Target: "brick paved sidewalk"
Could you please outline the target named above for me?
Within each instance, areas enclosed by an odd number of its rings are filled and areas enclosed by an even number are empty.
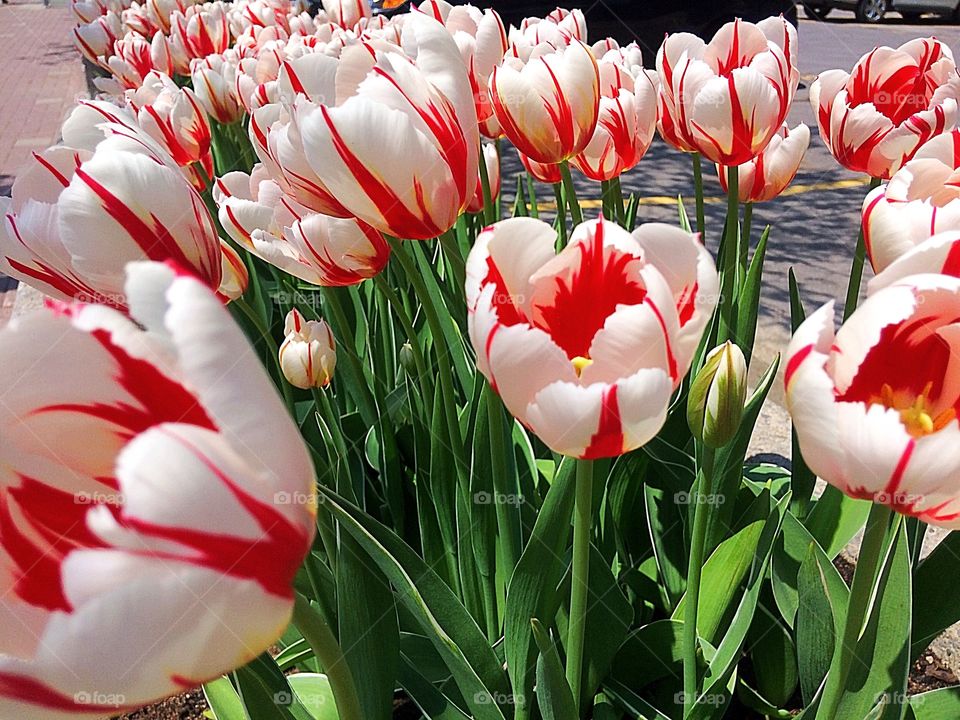
[[[48,9],[38,0],[10,0],[10,4],[0,6],[0,105],[0,195],[8,195],[16,173],[28,160],[31,152],[44,149],[58,140],[60,125],[78,96],[85,95],[85,83],[82,63],[72,41],[73,16],[63,0],[55,0]],[[0,275],[0,328],[9,318],[15,290],[9,288],[9,279]]]

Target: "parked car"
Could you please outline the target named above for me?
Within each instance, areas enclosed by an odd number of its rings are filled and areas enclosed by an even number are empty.
[[[859,22],[877,23],[882,20],[887,11],[892,10],[897,11],[907,21],[917,20],[923,13],[933,13],[949,17],[955,21],[960,21],[960,0],[804,0],[803,4],[806,14],[815,19],[824,20],[834,8],[853,10]]]
[[[637,41],[646,56],[653,59],[666,33],[686,31],[708,38],[725,23],[737,17],[755,22],[766,17],[782,14],[796,25],[797,11],[795,0],[686,0],[606,0],[602,2],[582,4],[592,39],[612,37],[623,43]],[[518,24],[526,17],[546,15],[562,2],[558,0],[492,0],[491,4],[507,23]]]

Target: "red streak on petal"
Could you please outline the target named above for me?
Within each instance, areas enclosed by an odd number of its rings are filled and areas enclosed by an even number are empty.
[[[784,380],[786,388],[789,388],[790,383],[793,376],[800,366],[815,348],[813,343],[802,348],[790,357],[786,366]]]
[[[617,392],[618,386],[614,384],[604,389],[601,404],[601,409],[597,432],[592,436],[589,446],[584,450],[583,458],[590,459],[619,456],[624,452],[624,439]]]

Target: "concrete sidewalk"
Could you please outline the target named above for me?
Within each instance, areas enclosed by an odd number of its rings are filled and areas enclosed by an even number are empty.
[[[73,46],[72,33],[75,21],[65,2],[56,0],[47,9],[39,1],[11,0],[9,4],[0,6],[0,84],[0,195],[8,195],[16,173],[28,160],[32,152],[44,149],[57,142],[61,123],[79,96],[85,95],[84,71],[80,56]],[[16,290],[11,288],[9,278],[0,275],[0,327],[6,323],[12,310]]]

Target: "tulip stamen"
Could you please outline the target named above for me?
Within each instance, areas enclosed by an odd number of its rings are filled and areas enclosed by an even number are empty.
[[[900,416],[901,421],[909,434],[915,438],[923,437],[943,429],[947,424],[956,418],[956,412],[953,407],[949,407],[934,415],[930,394],[932,390],[932,382],[928,382],[920,394],[905,402],[902,395],[898,398],[896,393],[889,384],[884,384],[881,389],[880,403],[887,408],[897,410]]]
[[[578,377],[580,377],[584,369],[589,366],[594,362],[592,359],[582,356],[576,356],[571,361]]]

